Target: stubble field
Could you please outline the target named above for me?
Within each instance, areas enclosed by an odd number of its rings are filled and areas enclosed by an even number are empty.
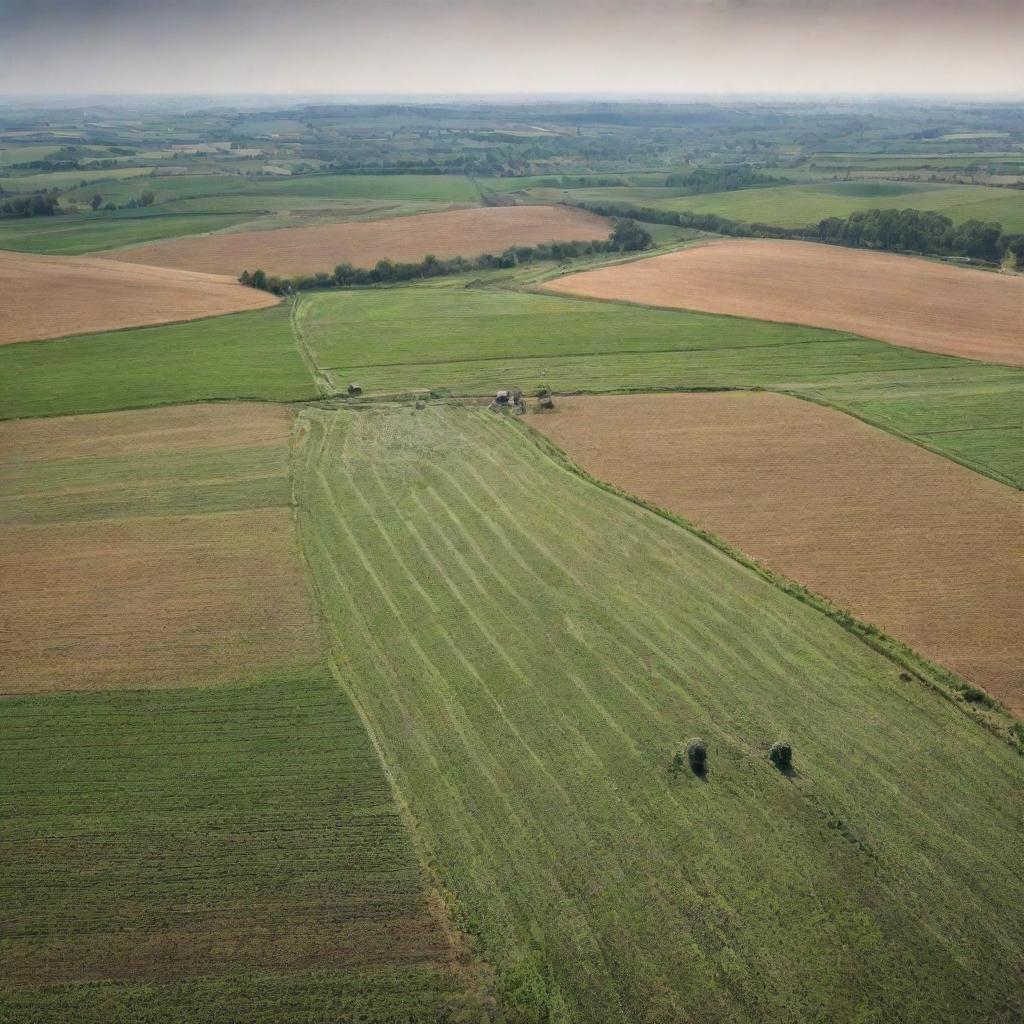
[[[1024,278],[955,267],[911,257],[794,241],[726,240],[678,252],[560,278],[545,287],[557,293],[811,325],[844,331],[926,351],[1024,367]]]
[[[1020,493],[831,409],[773,394],[599,396],[561,400],[557,414],[531,421],[589,472],[698,524],[776,570],[834,601],[993,694],[1018,714],[1024,713],[1024,642],[1019,627],[1024,614],[1024,569],[1018,557],[1024,508]]]
[[[315,661],[315,623],[292,531],[288,466],[289,413],[282,407],[244,404],[114,414],[65,420],[13,423],[0,426],[4,465],[0,552],[4,662],[0,675],[0,692],[12,693],[186,685],[252,677]]]
[[[243,287],[229,277],[117,264],[107,260],[48,256],[0,251],[0,290],[4,297],[0,310],[0,344],[49,338],[176,321],[183,321],[272,306],[278,301],[275,296]]]
[[[566,207],[494,207],[450,211],[375,221],[338,223],[267,231],[224,233],[178,239],[109,253],[110,258],[128,262],[238,276],[242,270],[261,268],[271,275],[290,276],[331,270],[342,261],[369,268],[380,260],[418,261],[428,254],[444,257],[502,251],[512,245],[531,245],[546,242],[605,238],[610,229],[607,219]]]

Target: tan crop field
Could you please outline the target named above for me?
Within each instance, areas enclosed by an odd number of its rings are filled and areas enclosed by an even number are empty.
[[[647,259],[564,277],[546,285],[549,291],[573,295],[740,316],[842,330],[907,347],[1009,365],[1024,366],[1024,277],[984,272],[906,256],[793,241],[727,240]]]
[[[558,413],[531,421],[591,474],[688,518],[774,569],[825,596],[992,693],[1019,715],[1024,713],[1024,573],[1024,503],[1019,492],[840,413],[778,394],[728,393],[584,397],[560,400]]]
[[[85,257],[59,257],[0,251],[0,344],[35,340],[201,318],[273,305],[278,301],[274,296],[242,287],[230,278],[190,272],[176,272]]]
[[[316,630],[296,548],[289,508],[288,443],[289,415],[283,408],[246,403],[8,423],[0,426],[4,484],[0,497],[0,651],[0,693],[185,685],[227,681],[307,663],[316,657]]]
[[[502,251],[510,246],[604,238],[611,230],[607,220],[585,211],[561,207],[524,206],[465,209],[372,221],[346,222],[274,230],[234,232],[187,237],[109,252],[109,259],[236,276],[244,269],[263,269],[270,275],[288,276],[332,270],[341,261],[368,268],[385,257],[396,261],[417,261],[430,253],[442,258]]]

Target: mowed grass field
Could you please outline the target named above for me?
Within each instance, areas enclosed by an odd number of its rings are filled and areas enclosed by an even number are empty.
[[[4,484],[0,493],[3,665],[0,671],[0,693],[190,685],[195,682],[253,678],[317,661],[317,639],[304,572],[295,547],[291,520],[288,445],[291,415],[283,406],[239,403],[0,424]]]
[[[959,267],[913,257],[804,242],[751,239],[730,239],[560,278],[546,286],[559,293],[726,314],[842,330],[904,346],[1000,364],[1024,366],[1024,278]]]
[[[465,988],[442,914],[428,895],[422,869],[366,732],[323,661],[321,637],[294,530],[289,452],[290,412],[280,406],[237,403],[8,423],[0,426],[5,486],[0,501],[0,641],[3,647],[0,771],[4,779],[0,891],[0,1017],[6,1022],[166,1022],[450,1021]]]
[[[900,682],[898,668],[836,625],[674,524],[589,483],[546,455],[521,424],[479,409],[431,404],[421,413],[407,407],[301,412],[296,460],[300,526],[338,672],[366,715],[435,870],[484,956],[496,963],[498,988],[532,1020],[645,1021],[827,1020],[1016,1021],[1024,1010],[1016,967],[1023,939],[1024,855],[1015,823],[1023,774],[1019,754],[919,682]],[[695,734],[710,743],[707,777],[667,772],[673,754]],[[782,776],[767,760],[768,745],[783,736],[794,745],[795,772]]]
[[[503,387],[549,385],[557,390],[590,392],[668,388],[766,388],[799,393],[855,413],[1006,482],[1024,486],[1024,430],[1018,410],[1024,398],[1024,371],[912,350],[840,332],[690,312],[669,311],[490,288],[465,287],[466,281],[450,280],[441,285],[317,294],[302,298],[297,314],[299,328],[318,368],[339,388],[354,380],[370,392],[397,393],[419,388],[443,390],[460,395],[485,395]]]
[[[1012,556],[1021,546],[1024,503],[1019,492],[836,411],[790,397],[764,393],[584,396],[560,400],[556,415],[535,416],[530,421],[594,476],[680,515],[899,640],[992,694],[1018,715],[1024,715],[1024,562]]]
[[[0,313],[0,344],[49,338],[158,323],[184,321],[276,305],[277,298],[243,287],[232,278],[127,265],[99,259],[52,257],[0,251],[0,288],[6,297]]]
[[[249,398],[282,401],[315,398],[318,392],[296,346],[287,306],[279,305],[270,308],[187,323],[112,332],[55,340],[0,346],[0,419],[62,415],[217,399]]]
[[[856,211],[877,208],[917,209],[941,213],[957,223],[973,219],[999,222],[1007,233],[1024,231],[1024,193],[1016,190],[979,186],[879,181],[852,181],[776,186],[706,194],[686,195],[677,190],[618,187],[573,190],[567,195],[574,200],[620,202],[669,210],[716,214],[738,221],[796,227],[814,223],[828,217],[845,217]],[[533,189],[528,194],[536,200],[550,202],[564,198],[561,191]]]

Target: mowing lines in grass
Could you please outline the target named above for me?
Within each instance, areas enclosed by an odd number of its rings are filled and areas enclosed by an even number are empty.
[[[589,1021],[800,1018],[852,1019],[869,1010],[887,1019],[959,1020],[965,1013],[1008,1022],[1024,1008],[1012,968],[1024,936],[1016,907],[1024,897],[1024,861],[1010,821],[1021,782],[1020,761],[1010,749],[928,690],[899,681],[895,667],[834,624],[672,524],[587,483],[549,460],[518,426],[479,409],[430,406],[420,413],[407,408],[302,412],[296,454],[300,527],[340,676],[363,710],[413,815],[430,860],[485,954],[495,961],[504,998],[533,1012]],[[707,738],[712,753],[706,782],[665,771],[674,752],[692,734]],[[799,774],[784,778],[767,761],[768,746],[781,736],[792,742]]]

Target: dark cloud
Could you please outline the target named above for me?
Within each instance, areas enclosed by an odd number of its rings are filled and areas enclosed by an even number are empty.
[[[1024,0],[633,0],[372,0],[332,2],[305,0],[0,0],[0,92],[444,92],[611,91],[632,92],[1024,92],[1019,52],[1024,33]]]

